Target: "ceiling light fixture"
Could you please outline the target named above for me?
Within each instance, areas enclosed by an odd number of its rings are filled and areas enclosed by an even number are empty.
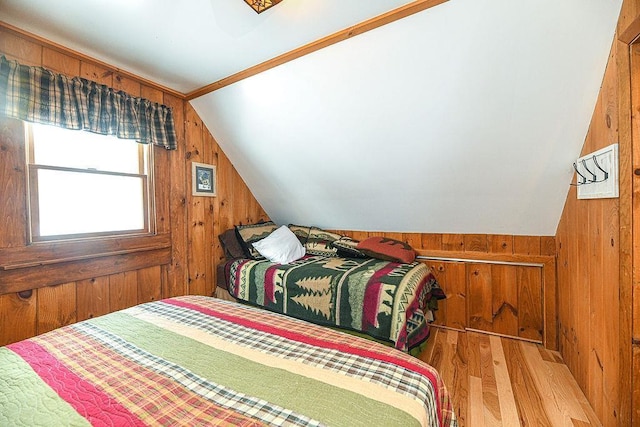
[[[257,13],[260,13],[264,11],[281,2],[283,0],[244,0],[247,4],[251,6]]]

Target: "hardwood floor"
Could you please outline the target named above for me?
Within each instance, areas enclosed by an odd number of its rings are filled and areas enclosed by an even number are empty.
[[[601,426],[590,405],[558,353],[547,350],[541,345],[512,339],[471,332],[462,332],[434,327],[428,343],[420,358],[438,369],[450,393],[457,414],[460,427],[506,426]]]

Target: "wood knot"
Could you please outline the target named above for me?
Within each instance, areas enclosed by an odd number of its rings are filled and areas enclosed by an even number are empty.
[[[606,126],[609,128],[611,128],[611,118],[609,114],[607,114],[605,118]]]
[[[187,152],[185,155],[185,157],[187,160],[191,158],[192,154],[191,152]]]
[[[636,168],[634,171],[634,173],[636,176],[640,176],[640,168]]]
[[[33,290],[25,290],[17,293],[18,297],[22,299],[30,299],[33,294]]]

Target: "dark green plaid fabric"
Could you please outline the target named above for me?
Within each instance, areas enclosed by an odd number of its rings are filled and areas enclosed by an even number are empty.
[[[105,135],[113,135],[123,139],[133,139],[139,142],[161,146],[170,149],[176,149],[176,133],[171,109],[143,98],[137,98],[92,81],[77,77],[70,78],[43,68],[23,65],[9,60],[3,55],[0,59],[0,114],[9,117],[37,123],[52,125],[69,129],[84,130]]]

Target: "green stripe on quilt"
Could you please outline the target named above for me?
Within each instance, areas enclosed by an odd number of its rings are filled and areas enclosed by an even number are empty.
[[[200,376],[206,378],[237,392],[260,398],[279,406],[290,409],[299,414],[303,414],[331,426],[381,426],[406,426],[419,425],[418,421],[409,414],[401,410],[350,391],[280,369],[273,368],[209,346],[198,341],[177,334],[124,313],[112,313],[111,315],[90,320],[91,323],[126,340],[136,346],[166,360],[180,365]]]
[[[22,358],[7,348],[0,348],[0,397],[0,426],[90,426],[89,422],[81,416],[65,401],[61,398],[46,384],[40,378]]]

